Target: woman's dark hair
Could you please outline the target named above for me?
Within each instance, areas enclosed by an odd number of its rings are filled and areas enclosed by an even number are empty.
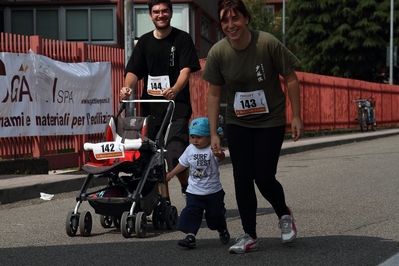
[[[218,11],[219,21],[220,23],[222,19],[220,16],[221,11],[233,10],[234,12],[238,12],[242,14],[243,14],[244,17],[248,18],[248,24],[251,20],[251,15],[248,11],[245,5],[242,0],[219,0],[218,3]]]
[[[149,12],[151,14],[152,8],[155,4],[156,5],[163,3],[166,3],[171,12],[173,11],[172,7],[172,3],[171,0],[149,0],[148,2]]]

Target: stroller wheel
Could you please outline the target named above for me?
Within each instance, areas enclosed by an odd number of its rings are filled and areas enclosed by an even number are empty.
[[[101,215],[100,216],[100,224],[101,224],[103,228],[110,228],[112,226],[113,218],[111,216]]]
[[[120,222],[120,227],[123,237],[128,238],[132,235],[134,228],[133,229],[134,223],[134,217],[131,216],[129,212],[125,211],[127,212],[123,212]]]
[[[158,230],[163,228],[164,224],[164,222],[162,218],[162,209],[160,205],[159,205],[155,207],[152,214],[152,222],[154,229],[156,229]]]
[[[79,216],[73,214],[73,211],[69,211],[66,218],[66,232],[68,236],[75,236],[77,232],[79,221]]]
[[[178,212],[176,207],[174,206],[166,206],[165,211],[164,218],[165,216],[165,222],[167,229],[172,230],[176,229],[178,220]]]
[[[143,238],[146,236],[147,224],[147,218],[144,212],[139,212],[136,214],[135,225],[135,229],[137,237],[142,238]]]
[[[119,231],[121,227],[121,218],[114,216],[113,218],[112,216],[113,223],[116,229],[117,228]]]
[[[80,215],[79,220],[79,224],[80,234],[85,237],[89,236],[91,234],[92,226],[92,217],[90,212],[89,211],[85,211]]]

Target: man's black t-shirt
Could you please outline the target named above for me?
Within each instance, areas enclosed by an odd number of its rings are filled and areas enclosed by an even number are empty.
[[[195,48],[190,35],[185,32],[173,27],[171,32],[165,39],[156,39],[153,35],[153,31],[147,33],[140,37],[135,47],[126,67],[125,74],[129,72],[133,73],[140,79],[144,78],[144,87],[142,99],[166,99],[162,96],[155,96],[149,95],[147,91],[148,81],[148,76],[169,76],[171,88],[176,82],[181,70],[186,67],[190,68],[192,73],[201,69]],[[174,119],[185,117],[190,118],[192,113],[190,99],[189,82],[184,89],[180,91],[174,100],[175,104]],[[146,116],[150,114],[155,116],[157,125],[161,122],[162,115],[164,114],[167,104],[161,103],[151,103],[147,104],[142,104],[142,116]]]

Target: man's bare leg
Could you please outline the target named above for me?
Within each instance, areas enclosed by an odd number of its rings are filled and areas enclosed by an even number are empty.
[[[188,184],[189,172],[188,167],[186,170],[176,175],[179,180],[179,181],[181,185],[181,191],[183,196],[185,197],[186,195],[186,191]]]
[[[181,185],[181,191],[183,196],[185,197],[185,194],[188,184],[189,171],[187,168],[186,170],[176,175]],[[168,183],[169,183],[165,178],[163,184],[159,184],[158,190],[159,194],[163,196],[167,201],[170,201],[169,188]]]

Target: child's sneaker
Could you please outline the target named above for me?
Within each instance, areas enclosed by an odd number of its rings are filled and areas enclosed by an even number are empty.
[[[225,244],[229,243],[230,239],[230,235],[227,229],[223,230],[225,231],[219,232],[219,236],[222,243]]]
[[[236,238],[236,244],[230,247],[229,250],[230,253],[238,253],[236,254],[252,251],[258,250],[258,238],[254,239],[247,234],[245,233],[246,234],[241,234],[240,236]]]
[[[295,240],[297,233],[293,215],[291,211],[292,210],[289,210],[290,214],[288,215],[284,215],[280,218],[279,223],[279,227],[281,230],[281,234],[282,242],[285,243],[289,243]]]
[[[184,247],[192,249],[196,247],[196,241],[195,236],[191,235],[187,235],[186,238],[183,239],[178,241],[178,245],[182,247]]]

